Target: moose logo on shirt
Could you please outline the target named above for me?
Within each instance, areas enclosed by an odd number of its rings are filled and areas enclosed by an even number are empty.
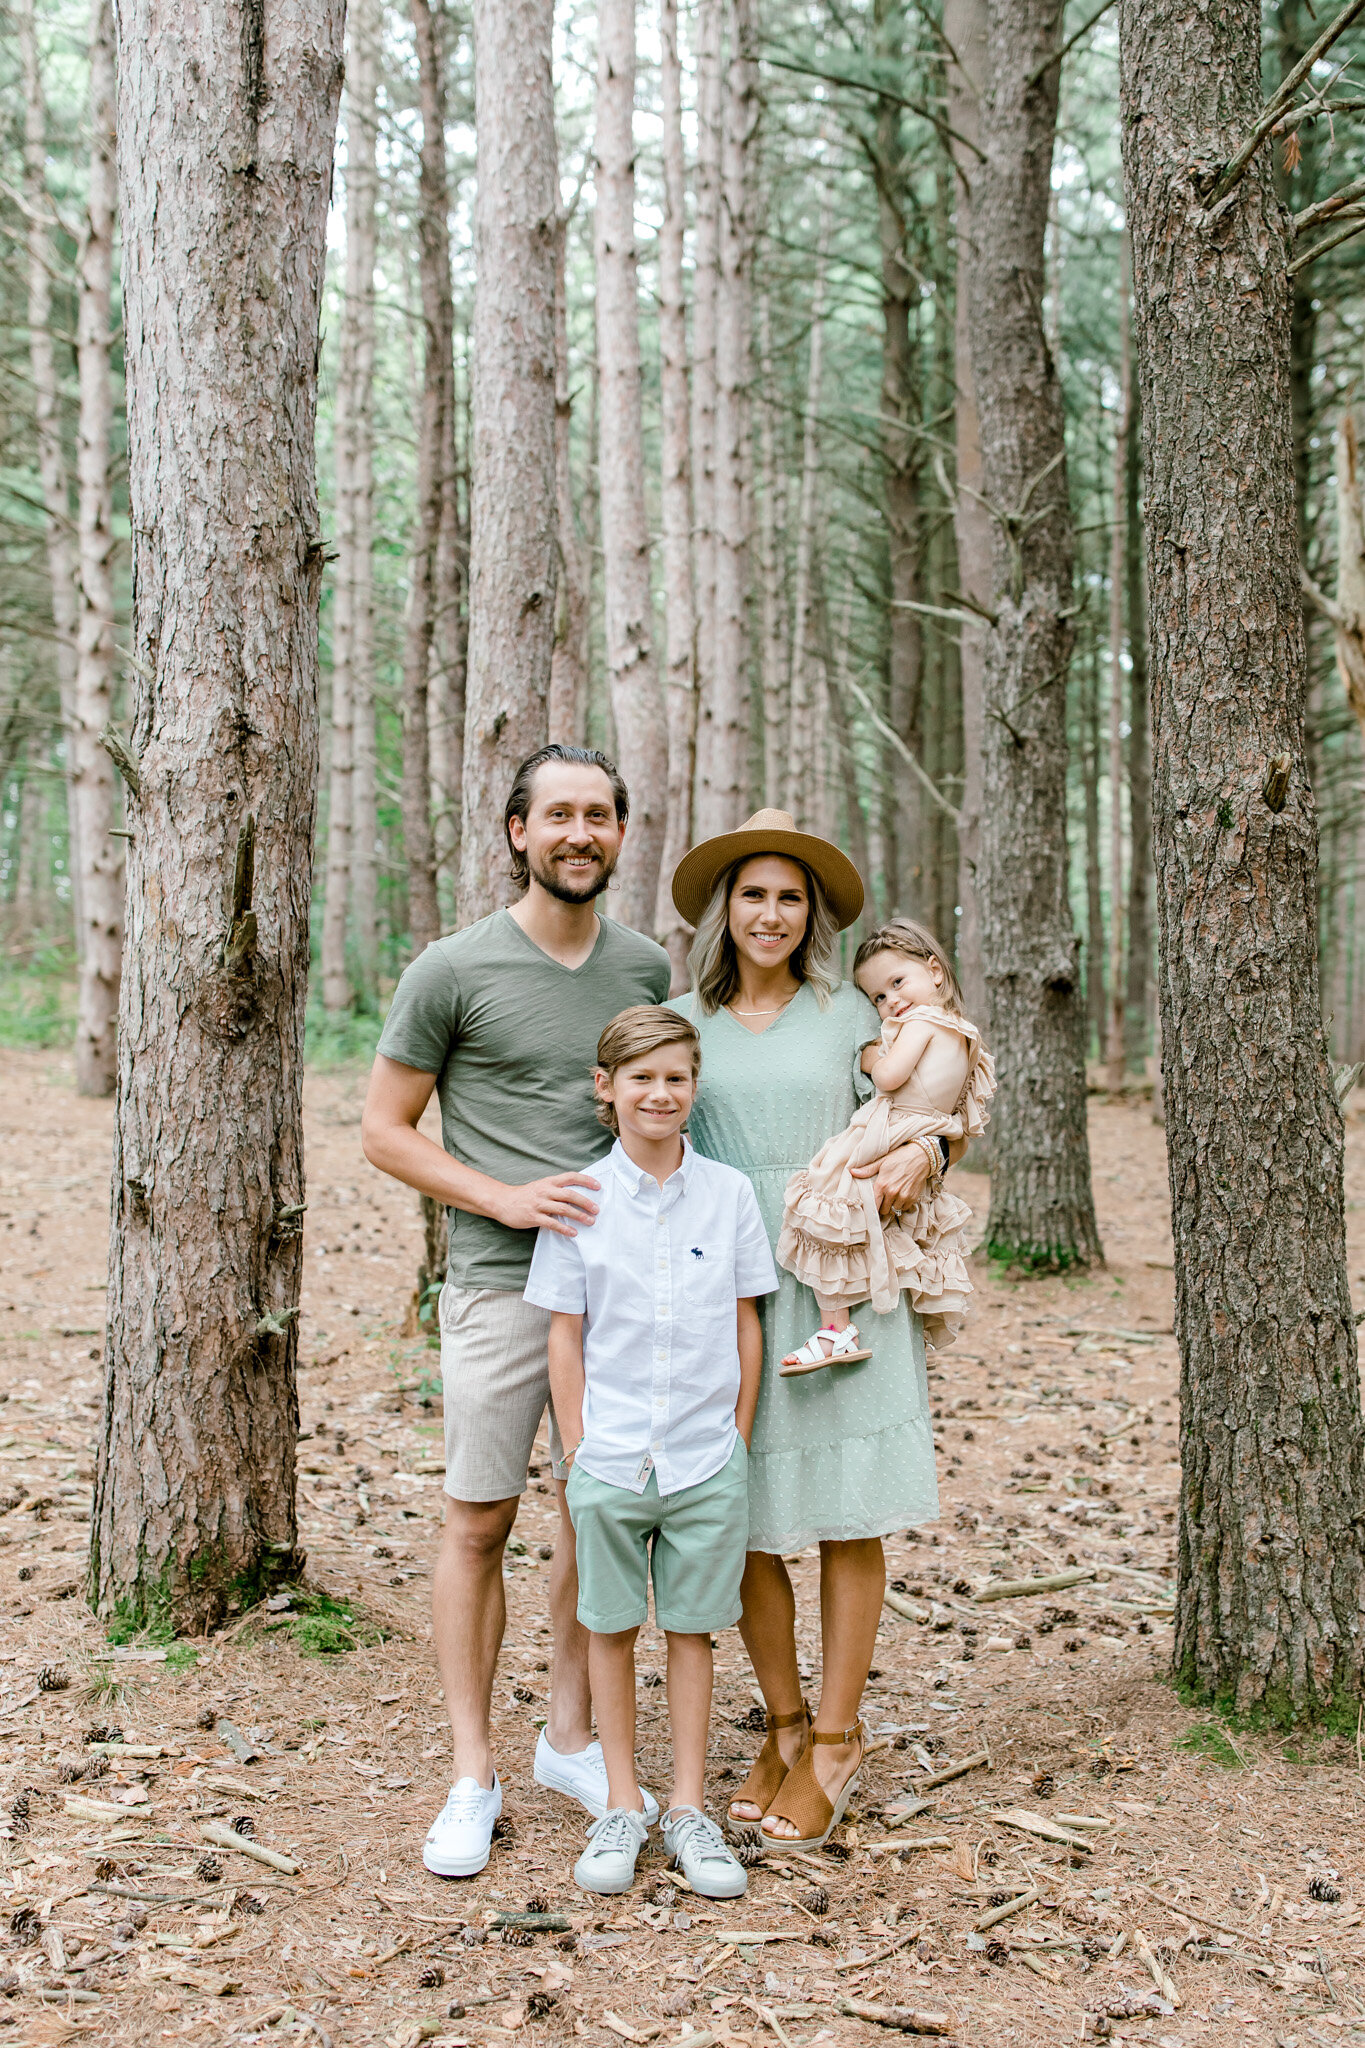
[[[696,1260],[701,1261],[705,1258],[702,1248],[694,1246],[690,1248],[690,1255]]]

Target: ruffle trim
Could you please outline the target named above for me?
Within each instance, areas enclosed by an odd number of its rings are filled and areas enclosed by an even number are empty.
[[[963,1316],[973,1289],[964,1258],[963,1231],[973,1212],[945,1189],[878,1231],[879,1243],[872,1243],[863,1206],[811,1186],[798,1174],[788,1183],[786,1215],[774,1254],[779,1265],[825,1300],[849,1306],[869,1299],[876,1313],[890,1313],[899,1291],[907,1291],[912,1307],[923,1317]]]

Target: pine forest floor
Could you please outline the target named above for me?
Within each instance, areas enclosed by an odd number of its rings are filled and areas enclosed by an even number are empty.
[[[362,1069],[310,1072],[306,1090],[309,1196],[301,1381],[300,1509],[314,1609],[255,1614],[195,1646],[112,1645],[82,1599],[98,1410],[112,1105],[78,1100],[63,1056],[7,1052],[0,1139],[0,1801],[0,2043],[278,2042],[548,2048],[694,2040],[694,2048],[867,2048],[889,2036],[839,2001],[935,2011],[963,2048],[1110,2040],[1294,2048],[1365,2038],[1365,1784],[1357,1740],[1240,1735],[1180,1706],[1164,1681],[1177,1474],[1177,1382],[1163,1142],[1145,1101],[1092,1104],[1096,1189],[1110,1266],[1094,1278],[1015,1283],[980,1269],[978,1316],[931,1377],[940,1429],[941,1522],[888,1543],[889,1576],[909,1615],[886,1609],[866,1715],[879,1744],[833,1853],[764,1861],[741,1902],[707,1906],[667,1876],[656,1838],[627,1897],[589,1900],[570,1879],[585,1824],[577,1809],[532,1784],[529,1763],[546,1690],[545,1571],[556,1520],[546,1477],[532,1479],[507,1564],[510,1630],[494,1702],[507,1822],[486,1873],[466,1883],[425,1874],[421,1838],[448,1785],[443,1715],[429,1652],[428,1578],[440,1511],[440,1411],[425,1343],[401,1335],[419,1240],[414,1200],[370,1171],[358,1150]],[[756,1693],[737,1634],[720,1638],[711,1797],[718,1811],[753,1755]],[[666,1786],[661,1639],[641,1636],[643,1776]],[[976,1606],[975,1586],[1068,1568],[1101,1567],[1107,1576],[1041,1597]],[[239,1819],[300,1867],[291,1875],[204,1844],[205,1826]],[[1365,1124],[1352,1114],[1347,1171],[1357,1263],[1365,1265]],[[489,1922],[535,1898],[568,1926],[507,1944]],[[804,1659],[818,1659],[814,1554],[795,1564]],[[142,1757],[90,1750],[97,1725],[151,1751]],[[1037,1816],[1085,1846],[1050,1843],[1001,1817]],[[976,1922],[1027,1888],[1037,1901],[978,1933]],[[990,1761],[925,1792],[930,1775],[985,1750]],[[986,1182],[964,1171],[954,1181],[984,1215]]]

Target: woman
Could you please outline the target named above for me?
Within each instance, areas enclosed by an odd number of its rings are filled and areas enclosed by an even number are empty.
[[[885,1590],[881,1538],[893,1529],[937,1518],[938,1504],[922,1334],[902,1295],[891,1315],[861,1317],[866,1362],[786,1379],[775,1368],[819,1319],[812,1294],[784,1272],[779,1292],[762,1303],[764,1369],[750,1459],[750,1541],[739,1626],[767,1705],[768,1739],[729,1810],[733,1821],[760,1825],[767,1841],[800,1847],[822,1843],[841,1819],[866,1747],[859,1713]],[[772,1243],[780,1235],[786,1179],[847,1122],[856,1104],[855,1075],[862,1049],[879,1032],[875,1012],[855,987],[840,983],[834,960],[838,932],[860,916],[864,893],[857,870],[831,842],[798,831],[788,813],[765,809],[739,830],[699,844],[680,863],[673,885],[674,903],[697,931],[690,958],[694,990],[676,1003],[702,1033],[702,1087],[688,1127],[698,1151],[742,1169],[752,1180]],[[782,1554],[821,1545],[822,1686],[813,1720],[802,1696],[797,1664],[794,1594]],[[912,1204],[929,1170],[922,1148],[910,1146],[876,1167],[878,1201],[889,1210]]]

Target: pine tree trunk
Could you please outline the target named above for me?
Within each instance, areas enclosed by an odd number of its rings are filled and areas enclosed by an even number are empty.
[[[789,662],[783,591],[786,512],[786,465],[779,459],[771,334],[770,295],[765,291],[759,302],[760,383],[763,396],[759,418],[759,538],[762,585],[762,622],[763,786],[765,807],[778,807],[783,804],[790,715]]]
[[[907,266],[905,163],[900,105],[882,96],[876,102],[874,171],[878,214],[881,298],[881,421],[882,485],[889,572],[889,721],[921,762],[924,754],[923,714],[924,658],[923,616],[912,607],[923,599],[920,476],[922,442],[918,436],[922,399],[917,337],[912,331],[911,306],[919,304],[919,276]],[[915,776],[900,774],[895,781],[894,838],[888,882],[892,905],[903,914],[925,914],[926,820],[921,786]],[[904,64],[905,10],[901,0],[875,0],[876,46],[884,66],[896,76]]]
[[[1131,430],[1131,358],[1129,304],[1129,252],[1126,234],[1122,237],[1120,292],[1120,383],[1118,421],[1115,441],[1109,579],[1109,628],[1110,686],[1108,731],[1110,935],[1106,1053],[1108,1087],[1115,1092],[1123,1087],[1126,1063],[1125,1046],[1126,989],[1123,970],[1123,833],[1122,829],[1124,685],[1122,655],[1124,616],[1125,519],[1127,496],[1127,445]]]
[[[552,653],[548,705],[548,736],[551,742],[570,745],[582,744],[587,696],[591,569],[588,547],[579,532],[573,493],[571,425],[572,415],[565,270],[568,217],[561,208],[558,215],[555,260],[555,461],[559,567],[556,626]]]
[[[459,916],[467,924],[512,899],[503,832],[503,807],[516,765],[544,740],[556,596],[554,250],[558,197],[551,64],[553,15],[550,0],[474,0],[474,29],[478,183],[475,207],[476,292],[474,317],[470,617]]]
[[[348,294],[347,313],[352,325],[353,366],[348,421],[351,442],[353,538],[349,579],[352,596],[353,773],[352,778],[351,895],[355,982],[361,1004],[371,1012],[378,1003],[378,826],[375,715],[375,637],[373,565],[374,461],[375,270],[377,250],[377,101],[382,17],[379,0],[349,0],[355,52],[364,70],[355,92],[355,137],[348,135],[347,208],[348,254],[353,234],[357,250],[354,302]]]
[[[33,0],[16,0],[16,24],[25,95],[24,178],[28,246],[27,317],[39,475],[46,517],[44,530],[66,765],[66,798],[74,941],[78,969],[83,959],[86,925],[81,893],[80,822],[74,768],[75,749],[78,588],[66,458],[61,433],[59,383],[52,325],[50,206],[46,186],[46,108],[39,62]]]
[[[121,1002],[104,1418],[94,1502],[90,1589],[100,1615],[202,1632],[300,1566],[295,1508],[296,1358],[304,1192],[301,1087],[317,766],[318,606],[323,554],[314,479],[316,367],[332,152],[342,73],[342,0],[270,19],[212,0],[190,11],[167,0],[120,0],[118,128],[127,346],[130,498],[134,577],[133,734],[141,792],[130,804],[127,945]]]
[[[372,390],[375,346],[373,292],[376,251],[376,110],[379,58],[375,0],[353,0],[348,11],[349,51],[346,79],[346,251],[339,366],[333,421],[336,478],[337,564],[334,595],[331,732],[327,865],[321,960],[324,1009],[337,1014],[351,1007],[352,988],[347,956],[348,897],[353,897],[357,956],[366,951],[361,929],[361,872],[368,866],[371,927],[369,953],[373,957],[374,793],[370,532],[372,489]],[[362,990],[372,1001],[375,989]]]
[[[694,746],[694,831],[699,838],[723,828],[709,794],[711,731],[715,717],[716,611],[716,492],[717,330],[720,249],[721,161],[723,114],[722,59],[725,0],[697,0],[696,107],[698,151],[695,171],[691,415],[696,631],[696,724]]]
[[[1072,642],[1073,546],[1068,503],[1061,389],[1039,317],[1044,294],[1044,246],[1057,101],[1061,0],[987,0],[989,87],[983,103],[972,284],[973,357],[980,418],[984,494],[992,509],[994,628],[988,636],[984,676],[984,765],[978,884],[990,1038],[1001,1078],[993,1126],[991,1204],[987,1241],[992,1255],[1030,1269],[1086,1265],[1101,1257],[1092,1199],[1086,1123],[1083,997],[1067,887],[1066,802],[1066,677]]]
[[[1081,710],[1081,767],[1085,838],[1086,930],[1084,953],[1086,1013],[1085,1046],[1087,1058],[1093,1046],[1103,1053],[1106,1014],[1105,953],[1099,801],[1100,747],[1099,728],[1099,648],[1091,634],[1081,675],[1083,694]]]
[[[667,739],[667,815],[654,924],[656,935],[669,952],[675,988],[686,986],[686,959],[690,934],[672,902],[671,883],[675,868],[690,844],[696,709],[694,665],[695,621],[691,547],[692,512],[684,252],[686,199],[677,0],[660,0],[664,210],[659,239],[660,349],[662,467],[661,484],[662,557],[667,657],[665,704]]]
[[[1340,1711],[1353,1727],[1362,1673],[1362,1434],[1356,1335],[1345,1260],[1341,1125],[1322,1022],[1316,940],[1317,826],[1304,760],[1305,675],[1289,379],[1288,224],[1263,146],[1213,222],[1205,209],[1214,179],[1261,112],[1261,6],[1250,0],[1195,12],[1173,0],[1123,0],[1121,23],[1123,141],[1146,453],[1160,1001],[1175,1253],[1175,1326],[1183,1366],[1175,1674],[1190,1694],[1282,1722]]]
[[[1127,629],[1130,659],[1128,769],[1130,831],[1128,921],[1127,1001],[1125,1036],[1128,1069],[1143,1072],[1151,1039],[1152,971],[1152,917],[1151,756],[1147,645],[1146,593],[1143,554],[1141,410],[1137,379],[1133,379],[1129,434],[1126,449],[1125,560]]]
[[[404,639],[402,816],[408,893],[408,927],[415,953],[440,935],[432,813],[431,674],[435,641],[437,569],[449,466],[447,452],[453,412],[453,332],[445,143],[445,93],[443,56],[429,0],[410,0],[419,64],[422,137],[419,182],[418,243],[423,322],[423,371],[417,459],[417,520]]]
[[[956,489],[953,510],[960,593],[976,606],[987,607],[990,601],[992,545],[990,514],[982,499],[981,448],[971,341],[972,268],[977,247],[973,198],[980,169],[979,144],[982,96],[987,75],[986,0],[944,0],[944,33],[952,54],[946,66],[947,118],[954,133],[951,146],[956,175],[954,332]],[[984,1020],[986,1007],[977,882],[983,763],[983,673],[986,642],[984,624],[961,628],[960,649],[963,781],[958,823],[957,966],[968,1015]]]
[[[747,415],[750,377],[750,155],[757,114],[754,73],[752,0],[728,0],[729,35],[724,77],[718,275],[716,296],[714,502],[714,668],[700,706],[697,746],[696,830],[699,837],[736,827],[746,810],[749,744],[749,694],[746,668],[748,577]]]
[[[599,455],[600,516],[602,529],[606,667],[617,736],[618,763],[631,794],[630,831],[616,878],[620,892],[616,916],[642,932],[653,930],[667,812],[668,758],[653,628],[649,529],[645,506],[639,341],[633,121],[635,89],[635,0],[600,0],[597,10],[596,197],[594,216],[597,351],[603,413],[607,425]]]
[[[71,851],[71,871],[79,870],[78,904],[85,935],[80,947],[75,1077],[80,1094],[102,1097],[115,1091],[116,1039],[123,933],[123,841],[110,835],[115,817],[114,769],[99,739],[111,720],[115,677],[111,457],[113,402],[110,371],[113,240],[117,196],[114,32],[111,0],[94,0],[89,57],[90,157],[86,216],[77,259],[77,358],[79,389],[77,452],[79,596],[73,730],[67,737],[76,797],[76,839]]]
[[[817,629],[815,560],[826,279],[831,210],[828,182],[822,199],[811,306],[798,513],[787,740],[787,780],[783,803],[802,829],[814,830],[814,784],[818,759],[815,736],[816,691],[823,689]]]

